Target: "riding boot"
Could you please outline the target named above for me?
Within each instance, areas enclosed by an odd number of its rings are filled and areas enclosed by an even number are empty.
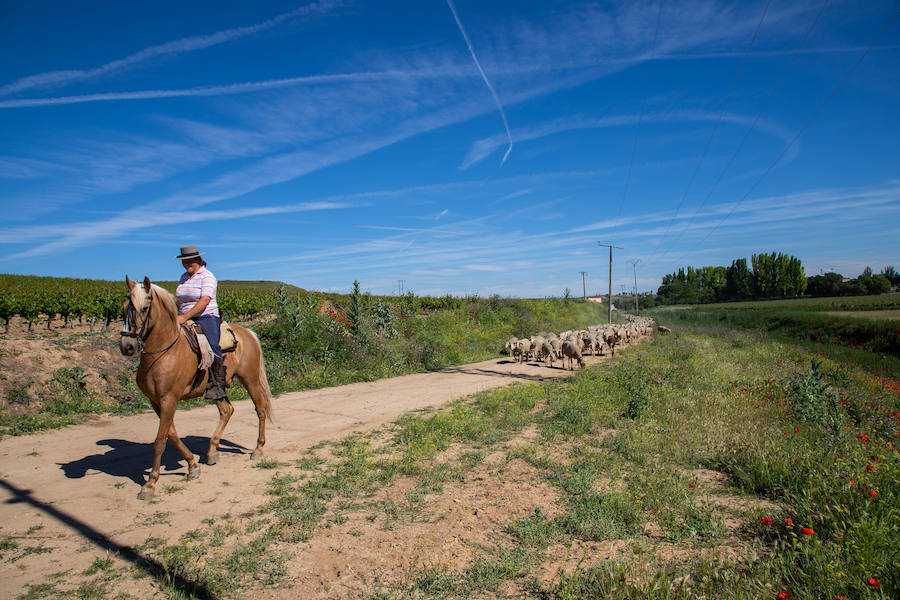
[[[226,374],[224,359],[219,357],[215,357],[213,362],[209,369],[207,388],[203,398],[210,400],[218,400],[227,397],[225,386]]]

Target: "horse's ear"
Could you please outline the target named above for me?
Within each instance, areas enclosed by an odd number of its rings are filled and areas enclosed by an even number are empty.
[[[151,288],[151,283],[148,276],[145,276],[144,280],[143,281],[143,286],[145,290],[145,292],[149,293]]]
[[[135,287],[136,283],[137,282],[131,281],[127,274],[125,280],[125,281],[129,289],[130,290],[131,290]]]

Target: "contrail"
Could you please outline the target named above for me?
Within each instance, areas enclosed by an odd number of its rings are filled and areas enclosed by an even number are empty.
[[[472,45],[458,16],[454,4],[452,0],[447,0],[447,3],[452,13],[460,31],[466,43],[471,56],[479,71],[486,85],[490,91],[496,103],[506,131],[509,143],[508,148],[501,161],[500,166],[504,164],[510,153],[513,145],[512,138],[506,115],[497,93],[488,79],[476,55]]]

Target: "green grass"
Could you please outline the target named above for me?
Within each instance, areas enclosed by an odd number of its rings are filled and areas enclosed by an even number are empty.
[[[764,331],[776,339],[801,344],[818,353],[828,354],[832,358],[855,363],[871,371],[887,376],[900,372],[900,321],[889,319],[875,319],[853,316],[845,317],[832,315],[825,311],[817,311],[810,304],[805,307],[767,306],[774,303],[736,303],[730,304],[662,308],[650,312],[662,323],[674,327],[685,326],[732,329],[736,328]],[[900,293],[888,296],[900,298]]]
[[[703,307],[719,308],[736,310],[749,309],[782,309],[797,310],[806,312],[842,310],[849,311],[894,310],[900,309],[900,293],[888,293],[876,295],[796,298],[716,303],[704,304]],[[683,305],[673,305],[675,306],[659,307],[653,310],[660,311],[680,310],[687,307]]]
[[[564,380],[519,384],[456,401],[436,412],[404,416],[373,445],[371,436],[353,436],[320,448],[320,453],[277,464],[268,485],[268,501],[251,513],[191,531],[177,544],[147,546],[146,551],[163,567],[149,574],[170,597],[198,597],[207,592],[227,598],[284,581],[288,560],[323,529],[345,523],[356,510],[393,532],[427,514],[427,496],[444,494],[449,486],[481,480],[496,486],[497,464],[485,465],[484,456],[506,449],[507,460],[526,460],[540,484],[552,489],[553,515],[540,510],[509,518],[486,536],[492,543],[471,546],[473,559],[461,568],[421,564],[391,588],[376,584],[372,597],[410,598],[483,597],[498,593],[545,599],[606,598],[771,598],[784,589],[795,599],[900,597],[900,487],[900,455],[895,444],[900,427],[900,383],[865,369],[759,333],[683,327]],[[620,558],[607,560],[583,550],[574,567],[537,580],[530,575],[546,560],[567,561],[569,549],[613,542],[628,549]],[[376,491],[393,485],[401,476],[415,479],[405,497],[371,500]],[[717,560],[719,546],[736,548],[730,559]],[[529,429],[528,443],[505,446]],[[445,461],[442,454],[453,446],[455,461]],[[356,541],[363,532],[354,527],[348,535]],[[866,582],[877,578],[879,589]]]

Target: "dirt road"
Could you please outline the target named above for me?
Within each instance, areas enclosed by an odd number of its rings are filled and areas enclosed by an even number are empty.
[[[4,555],[0,567],[0,597],[16,597],[28,588],[64,571],[81,572],[109,549],[127,554],[128,548],[155,537],[173,542],[207,518],[249,510],[263,502],[271,471],[251,468],[249,453],[256,440],[257,420],[250,402],[240,402],[222,441],[218,465],[202,465],[200,479],[185,482],[186,467],[171,445],[166,451],[156,499],[148,503],[135,498],[149,469],[158,421],[154,413],[125,417],[103,417],[61,430],[0,440],[0,540],[19,549]],[[520,365],[505,357],[443,370],[333,388],[283,394],[272,401],[277,425],[267,430],[266,456],[281,460],[294,460],[305,450],[322,441],[338,439],[350,433],[374,429],[411,411],[439,406],[455,398],[517,382],[565,376],[572,372],[531,364]],[[177,413],[175,423],[182,438],[195,455],[203,454],[218,416],[214,405]],[[588,364],[604,359],[587,356]]]

